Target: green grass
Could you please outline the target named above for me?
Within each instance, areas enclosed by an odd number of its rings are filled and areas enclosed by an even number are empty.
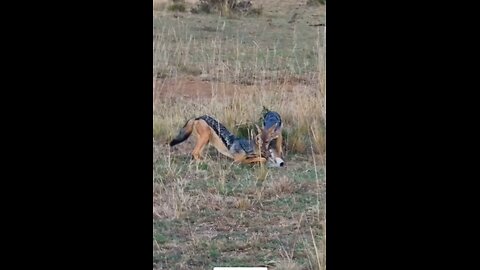
[[[181,12],[185,12],[186,10],[186,8],[184,4],[182,3],[175,3],[171,5],[168,8],[169,11],[176,12],[174,11]]]
[[[310,227],[316,236],[321,236],[323,232],[316,214],[323,210],[317,203],[318,194],[325,194],[325,189],[317,185],[317,180],[324,184],[325,178],[315,179],[314,167],[304,167],[308,162],[293,161],[297,167],[282,169],[268,169],[268,176],[260,183],[256,177],[259,167],[230,167],[230,160],[210,160],[204,161],[208,166],[204,174],[198,174],[196,167],[179,160],[171,162],[171,166],[182,166],[172,177],[179,180],[154,184],[154,189],[159,191],[154,197],[160,200],[155,204],[173,208],[182,204],[184,213],[175,217],[175,211],[157,211],[158,216],[154,218],[154,239],[160,248],[154,246],[154,258],[157,258],[156,267],[169,269],[187,267],[197,268],[220,266],[247,266],[276,265],[285,259],[279,249],[283,249],[295,255],[295,264],[306,266],[310,258],[303,245],[311,246],[312,242],[305,244],[302,239],[310,239]],[[169,170],[162,160],[153,166],[158,169],[157,174],[168,174]],[[250,201],[245,208],[240,206],[242,201]],[[172,197],[181,202],[172,204]],[[218,179],[223,175],[227,175],[224,180]],[[173,197],[165,196],[167,194],[177,194]],[[225,181],[222,188],[221,181]]]
[[[274,71],[286,70],[298,75],[308,72],[314,72],[318,70],[317,64],[318,52],[317,48],[318,30],[305,24],[295,25],[288,24],[288,17],[274,17],[268,20],[263,17],[251,17],[241,20],[230,19],[213,15],[203,15],[191,14],[188,20],[180,20],[170,17],[164,17],[154,20],[154,28],[158,35],[158,42],[165,46],[166,52],[165,56],[167,65],[161,68],[178,69],[182,64],[190,66],[203,71],[213,68],[217,57],[233,68],[240,68],[245,73],[252,67],[265,69],[274,75]]]
[[[292,8],[285,8],[286,2],[271,5],[254,16],[221,17],[215,14],[191,14],[186,12],[177,17],[157,4],[159,10],[154,20],[154,51],[153,72],[154,80],[153,159],[153,269],[211,269],[215,266],[267,266],[271,269],[325,269],[325,218],[326,172],[325,167],[326,115],[323,28],[308,26],[326,21],[323,15],[318,16],[316,9],[290,1]],[[269,168],[256,165],[233,165],[232,161],[209,147],[202,162],[193,162],[190,157],[194,141],[193,137],[171,149],[165,144],[175,135],[187,119],[207,113],[216,117],[232,132],[246,138],[255,123],[259,123],[264,106],[281,114],[285,127],[283,131],[287,155],[285,168]],[[299,13],[294,22],[290,22],[294,13]]]

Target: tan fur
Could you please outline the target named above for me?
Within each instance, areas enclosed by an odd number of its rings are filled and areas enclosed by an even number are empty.
[[[186,133],[190,134],[191,132],[196,138],[196,144],[192,152],[192,157],[197,161],[203,159],[203,152],[205,147],[209,144],[213,145],[220,153],[234,160],[234,162],[239,163],[247,164],[259,162],[266,162],[267,160],[262,157],[252,157],[248,156],[244,153],[240,153],[234,156],[230,152],[220,138],[212,128],[202,119],[197,120],[193,119],[188,121],[186,125],[182,130]]]
[[[260,135],[261,133],[261,138],[264,143],[263,148],[264,146],[263,150],[266,151],[268,147],[270,142],[275,139],[275,146],[274,150],[276,155],[281,158],[284,159],[283,142],[282,129],[280,129],[276,132],[274,131],[274,127],[273,127],[269,129],[262,129],[256,125],[257,130]]]

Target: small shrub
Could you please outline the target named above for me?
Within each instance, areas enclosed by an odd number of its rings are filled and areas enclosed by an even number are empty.
[[[179,12],[185,12],[186,10],[186,8],[184,4],[182,3],[175,3],[171,5],[168,8],[169,11],[176,12],[174,11]]]
[[[165,69],[160,69],[156,74],[156,78],[160,79],[164,79],[168,77],[169,77],[170,73],[170,71]]]
[[[258,7],[260,8],[253,8],[247,12],[247,15],[250,16],[260,16],[263,12],[263,7]]]
[[[238,14],[243,14],[257,16],[262,14],[263,8],[254,8],[250,0],[200,0],[195,7],[194,6],[191,10],[192,13],[207,13],[218,12],[224,16],[229,17],[234,17]]]
[[[205,13],[209,14],[210,13],[213,11],[221,11],[224,3],[224,1],[220,0],[201,0],[197,3],[196,7],[192,8],[191,11],[193,13]]]
[[[324,5],[326,4],[326,0],[307,0],[307,5]]]
[[[201,13],[210,14],[211,12],[211,6],[209,4],[202,1],[200,1],[197,5],[196,7],[192,7],[191,12],[192,13],[196,14]]]

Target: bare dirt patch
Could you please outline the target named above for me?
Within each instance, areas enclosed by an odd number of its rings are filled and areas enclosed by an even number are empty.
[[[238,84],[227,82],[218,82],[205,80],[198,76],[186,76],[183,77],[159,79],[154,83],[156,103],[157,102],[162,99],[178,98],[180,97],[186,99],[210,99],[214,97],[219,98],[225,98],[232,97],[236,95],[244,95],[249,96],[258,91],[275,92],[284,92],[303,91],[303,90],[311,87],[305,79],[299,78],[292,78],[289,80],[279,80],[275,82],[269,81],[264,81],[259,84],[250,85]]]

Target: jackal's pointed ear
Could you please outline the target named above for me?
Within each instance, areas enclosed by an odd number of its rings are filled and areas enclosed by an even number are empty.
[[[277,124],[274,124],[273,126],[268,129],[268,134],[269,136],[273,136],[275,134],[277,126]]]
[[[262,134],[257,134],[255,137],[255,142],[258,147],[261,147],[263,145],[263,141],[261,135]]]
[[[278,128],[276,123],[274,126],[269,129],[268,133],[268,137],[272,139],[272,140],[278,138],[281,134],[281,129]]]
[[[255,137],[255,139],[257,142],[262,140],[261,134],[257,134]]]

